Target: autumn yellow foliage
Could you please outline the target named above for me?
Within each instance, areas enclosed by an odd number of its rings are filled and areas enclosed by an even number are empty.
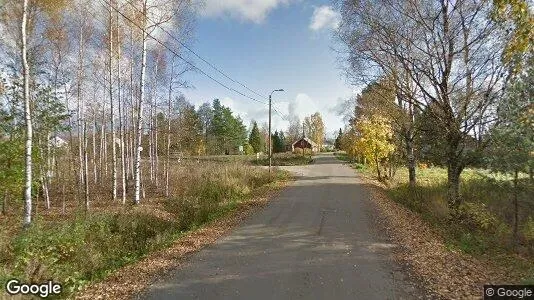
[[[390,123],[388,119],[379,115],[375,115],[368,118],[362,118],[356,122],[355,127],[358,134],[352,151],[356,152],[363,156],[365,159],[374,163],[376,168],[379,179],[381,178],[380,173],[380,165],[381,161],[386,160],[395,150],[395,146],[392,141],[393,135],[393,131]]]

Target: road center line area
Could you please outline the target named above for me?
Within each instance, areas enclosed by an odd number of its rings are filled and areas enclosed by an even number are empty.
[[[283,167],[298,174],[297,180],[278,195],[267,207],[250,218],[226,237],[193,255],[183,266],[151,285],[138,299],[407,299],[420,298],[423,293],[400,266],[392,260],[392,252],[396,246],[390,243],[374,222],[376,215],[369,201],[369,194],[363,183],[350,168],[344,165],[330,154],[317,156],[314,164],[306,166]]]

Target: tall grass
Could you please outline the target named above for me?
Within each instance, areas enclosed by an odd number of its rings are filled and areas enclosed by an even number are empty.
[[[458,212],[453,214],[449,211],[445,197],[446,193],[447,173],[445,169],[439,168],[417,169],[418,179],[418,185],[411,190],[407,183],[407,170],[403,169],[399,171],[394,181],[390,182],[389,193],[393,199],[420,213],[429,221],[440,225],[453,242],[459,241],[458,246],[467,252],[488,253],[492,251],[506,249],[530,256],[534,256],[534,241],[530,222],[534,212],[534,185],[525,176],[521,179],[518,197],[521,204],[519,212],[520,234],[518,248],[512,236],[512,227],[514,216],[514,210],[512,198],[514,191],[510,177],[490,173],[484,170],[468,169],[463,172],[461,178],[460,191],[463,202]]]
[[[88,282],[102,278],[110,272],[124,265],[135,261],[154,250],[168,245],[185,232],[198,227],[232,210],[241,202],[253,197],[260,187],[265,187],[274,180],[283,179],[285,175],[278,173],[271,178],[266,170],[245,165],[239,162],[226,163],[220,162],[201,162],[192,161],[183,163],[172,168],[171,195],[167,198],[146,199],[141,206],[129,206],[113,210],[103,210],[77,215],[71,218],[49,220],[37,222],[29,230],[23,231],[0,230],[0,280],[2,284],[10,278],[17,278],[25,282],[41,282],[51,279],[62,283],[67,296]]]
[[[289,166],[306,165],[311,164],[315,161],[310,154],[302,154],[302,150],[301,153],[293,153],[289,152],[283,153],[277,153],[273,155],[272,162],[272,166]],[[255,165],[260,165],[267,166],[269,165],[269,161],[268,157],[257,160],[251,160],[251,163]]]
[[[525,173],[521,175],[518,194],[520,204],[519,215],[519,241],[514,241],[512,229],[514,216],[514,208],[512,199],[514,190],[511,176],[497,174],[481,169],[466,169],[461,176],[460,192],[463,202],[458,212],[450,212],[446,201],[447,183],[447,173],[446,169],[435,167],[427,168],[417,168],[417,185],[411,189],[408,184],[408,170],[404,168],[399,169],[395,177],[386,182],[387,192],[392,199],[418,213],[443,235],[449,247],[460,250],[473,255],[495,258],[495,262],[515,267],[527,277],[526,282],[534,281],[534,185]],[[367,177],[375,178],[374,170],[366,166],[358,164],[351,165]],[[340,159],[348,161],[347,157],[341,154],[336,156]]]

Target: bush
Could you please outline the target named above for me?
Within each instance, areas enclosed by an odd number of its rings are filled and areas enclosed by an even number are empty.
[[[181,198],[168,199],[165,203],[165,209],[170,212],[176,215],[178,224],[178,229],[181,231],[186,231],[191,229],[199,223],[200,210],[204,210],[203,215],[207,211],[209,212],[207,207],[201,207],[198,198],[190,197],[183,197]],[[203,203],[204,204],[208,203],[205,200]]]
[[[251,155],[255,154],[254,148],[249,144],[248,143],[244,145],[244,153],[247,155]]]
[[[4,231],[0,231],[0,281],[15,277],[27,282],[31,281],[38,282],[50,279],[64,284],[65,297],[90,281],[101,278],[110,272],[172,242],[182,232],[203,224],[233,208],[255,188],[269,183],[270,179],[266,170],[243,165],[243,163],[215,162],[203,162],[202,166],[194,161],[183,163],[181,173],[174,177],[182,182],[170,191],[175,196],[163,202],[164,211],[159,210],[159,204],[135,207],[126,211],[114,213],[107,211],[86,216],[80,215],[71,220],[54,220],[48,223],[36,222],[27,230],[11,235]]]
[[[278,153],[272,157],[272,166],[288,166],[305,165],[313,163],[314,159],[309,156],[305,156],[297,154],[291,153]],[[261,159],[260,160],[252,161],[252,164],[257,165],[261,165],[265,166],[269,165],[269,158]]]
[[[211,220],[217,215],[225,212],[238,202],[245,198],[253,189],[265,185],[271,181],[266,170],[256,169],[236,163],[235,164],[213,165],[213,168],[204,168],[203,171],[196,170],[196,172],[202,172],[193,177],[187,189],[179,196],[165,200],[165,210],[176,215],[179,229],[183,231],[199,226]]]
[[[366,169],[366,166],[363,164],[358,163],[354,163],[353,166],[353,168],[358,170],[362,170]]]
[[[527,242],[532,243],[534,243],[534,219],[533,217],[529,217],[523,226],[522,230],[522,234],[523,234]]]
[[[176,224],[146,213],[131,211],[126,213],[99,215],[84,217],[80,217],[56,227],[45,227],[44,225],[36,224],[15,238],[13,242],[13,254],[15,259],[11,263],[10,275],[28,281],[38,282],[50,279],[64,283],[64,287],[67,292],[73,292],[85,282],[100,277],[110,270],[115,269],[148,252],[163,245],[169,239],[176,228]]]
[[[465,202],[460,205],[460,206],[456,215],[457,220],[468,228],[468,229],[482,231],[489,233],[496,233],[499,223],[498,219],[488,210],[484,204],[481,203]]]
[[[417,167],[420,169],[428,169],[428,167],[427,163],[418,163]]]
[[[460,249],[465,252],[471,254],[482,254],[487,250],[488,246],[488,242],[479,235],[473,234],[469,232],[462,232],[459,237],[457,244]]]
[[[389,189],[391,197],[398,202],[403,204],[412,210],[417,212],[422,213],[426,216],[438,216],[442,213],[433,210],[431,209],[441,207],[441,204],[444,200],[442,196],[442,188],[431,186],[417,186],[412,188],[407,184],[403,184]]]

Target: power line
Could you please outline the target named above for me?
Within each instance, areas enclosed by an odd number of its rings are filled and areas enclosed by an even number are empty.
[[[228,75],[224,72],[202,57],[172,34],[164,28],[152,20],[147,16],[146,18],[157,26],[161,30],[169,36],[183,47],[192,53],[198,58],[215,70],[228,79],[233,82],[240,85],[249,91],[258,96],[266,99],[267,97],[251,89],[240,81],[235,80]],[[139,12],[142,11],[134,5],[131,1],[127,0],[125,1]]]
[[[273,110],[280,115],[283,120],[285,121],[289,121],[288,117],[280,112],[273,104],[272,106]]]
[[[156,28],[157,27],[179,44],[186,49],[192,53],[198,58],[222,75],[226,78],[235,83],[240,85],[249,91],[260,97],[267,98],[266,96],[259,93],[251,89],[240,81],[235,80],[201,56],[175,36],[167,30],[152,20],[147,16],[147,20],[155,24]],[[283,120],[287,121],[287,116],[283,114],[275,107],[273,107],[275,111],[280,115]],[[126,0],[127,3],[137,11],[142,13],[142,11],[138,8],[130,1]]]
[[[231,81],[235,83],[240,85],[249,91],[263,98],[267,97],[249,88],[244,84],[232,78],[218,68],[202,57],[172,34],[164,28],[152,20],[150,18],[146,17],[148,21],[152,22],[158,28],[177,42],[183,47],[192,53],[198,58],[207,64],[215,70]],[[153,36],[148,33],[146,34],[164,47],[169,51],[179,58],[199,71],[210,79],[227,89],[237,93],[242,96],[259,103],[266,104],[266,103],[244,94],[239,91],[224,84],[217,80],[195,65],[181,56],[171,49],[165,44],[157,39]],[[123,14],[120,10],[108,2],[108,0],[101,0],[106,1],[108,6],[104,5],[106,8],[110,7],[118,13],[127,20],[133,24],[139,29],[144,30],[134,22],[128,17]],[[287,115],[282,114],[274,105],[273,107],[274,111],[279,114],[284,121],[288,121]],[[142,12],[130,1],[126,0],[127,3],[139,12]]]
[[[179,54],[164,43],[159,40],[149,33],[143,28],[137,24],[117,8],[106,0],[100,0],[105,3],[104,7],[110,7],[135,26],[144,32],[149,37],[165,48],[170,52],[183,61],[207,77],[221,86],[242,96],[246,98],[265,105],[266,103],[259,100],[253,97],[247,95],[233,88],[226,85],[213,77],[189,61],[184,58]],[[160,29],[162,28],[158,26]]]

